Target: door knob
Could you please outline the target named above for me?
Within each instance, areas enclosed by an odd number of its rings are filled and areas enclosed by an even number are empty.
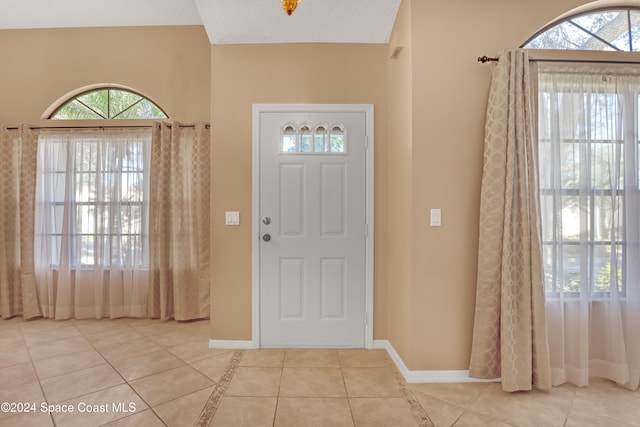
[[[271,237],[269,233],[265,233],[267,234],[264,234],[262,238],[265,242],[269,242],[271,239]]]

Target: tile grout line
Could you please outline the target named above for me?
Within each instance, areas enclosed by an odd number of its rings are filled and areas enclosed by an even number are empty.
[[[398,369],[393,366],[394,375],[398,383],[400,391],[407,404],[416,422],[419,427],[436,427],[426,411],[419,402],[413,393],[408,387],[404,379],[401,375]]]
[[[145,403],[150,410],[155,414],[158,419],[166,425],[166,424],[153,409],[150,404],[146,401],[120,372],[113,366],[112,361],[108,360],[100,350],[91,342],[87,339],[85,334],[74,324],[74,326],[83,337],[89,344],[100,356],[111,369],[118,375],[119,375],[126,385],[131,389],[133,393],[139,397],[141,401]],[[128,322],[127,321],[127,326],[133,328]],[[127,416],[120,418],[127,418]],[[92,335],[91,333],[87,335]],[[128,416],[134,415],[132,414]]]
[[[275,427],[276,419],[278,413],[278,409],[280,402],[280,397],[283,375],[284,377],[284,369],[286,362],[288,349],[284,349],[284,354],[282,359],[282,363],[280,367],[280,377],[278,385],[278,391],[276,399],[276,403],[273,416],[272,427]]]
[[[35,376],[37,380],[44,402],[49,403],[43,387],[39,376],[37,372],[33,358],[28,344],[25,338],[23,329],[20,325],[19,328],[20,334],[26,350],[29,357],[29,360]],[[48,414],[52,424],[55,427],[57,425],[53,416],[53,413],[49,412]]]
[[[336,356],[338,360],[339,367],[342,380],[345,391],[346,398],[350,413],[352,422],[355,427],[356,423],[356,422],[351,401],[352,398],[349,396],[349,392],[347,387],[346,382],[344,375],[344,367],[341,359],[340,358],[340,354],[336,349]]]
[[[566,427],[568,421],[573,409],[573,407],[577,397],[577,390],[574,390],[566,415],[564,420],[563,427]]]
[[[113,364],[115,362],[107,359],[99,348],[95,346],[95,344],[87,340],[88,343],[115,372],[122,378],[124,382],[132,391],[136,395],[148,406],[146,410],[150,410],[161,423],[166,426],[167,425],[165,421],[151,404],[140,395],[136,389],[132,386],[130,382],[145,378],[158,373],[166,372],[175,368],[165,369],[153,374],[149,374],[142,377],[129,380],[127,380]],[[166,347],[155,342],[147,333],[139,331],[132,323],[127,321],[126,324],[127,327],[135,330],[142,335],[141,337],[128,339],[118,342],[124,342],[142,338],[146,338],[157,344],[161,349],[170,353],[178,360],[183,363],[182,367],[187,366],[202,374],[189,363],[173,353]],[[86,339],[87,335],[97,335],[104,332],[86,334],[74,324],[74,326],[81,336]],[[152,353],[156,350],[142,353],[129,357],[131,358]],[[135,415],[134,413],[118,419],[123,419]],[[122,359],[116,361],[128,359],[126,358]]]
[[[151,405],[151,404],[144,399],[138,392],[121,373],[117,370],[112,361],[107,359],[100,349],[91,342],[87,340],[91,346],[104,360],[124,381],[124,382],[135,395],[139,397],[142,402],[144,402],[148,409],[145,409],[139,412],[134,413],[125,417],[119,418],[121,420],[132,416],[138,413],[150,410],[160,422],[166,426],[168,424],[160,416]],[[127,321],[127,327],[138,330],[131,324]],[[80,330],[81,335],[86,338],[86,336]],[[143,336],[148,338],[144,333]]]
[[[220,402],[230,383],[235,373],[244,354],[244,350],[236,350],[231,360],[227,366],[224,373],[220,379],[215,385],[211,394],[204,406],[194,426],[195,427],[208,427],[212,420],[220,404]]]
[[[151,374],[146,375],[142,377],[128,380],[113,366],[112,362],[106,359],[106,358],[99,349],[95,347],[93,343],[89,343],[111,367],[118,373],[133,392],[146,404],[148,408],[155,416],[163,425],[168,426],[165,421],[151,404],[144,399],[130,383],[130,381],[134,381],[160,373],[166,372],[172,369],[178,369],[176,368],[170,368]],[[165,346],[158,344],[151,336],[144,332],[140,331],[131,323],[127,321],[126,325],[141,334],[141,337],[147,338],[161,347],[160,351],[164,350],[171,354],[178,360],[184,364],[181,367],[187,366],[195,370],[202,375],[205,375],[196,369],[189,363],[173,353]],[[153,353],[155,350],[154,351],[142,353],[138,355],[129,357],[131,358]],[[136,414],[134,413],[120,419],[128,418]],[[188,396],[190,393],[182,397]],[[170,401],[162,403],[162,404],[170,402]],[[159,403],[156,407],[161,405]],[[117,359],[120,360],[126,360],[124,359]],[[179,397],[173,400],[179,399]]]
[[[163,425],[168,426],[165,421],[151,404],[144,399],[142,395],[130,384],[130,381],[134,381],[160,373],[166,372],[173,369],[179,369],[177,368],[173,368],[165,369],[155,373],[146,375],[142,377],[128,380],[113,366],[111,361],[107,360],[100,350],[90,343],[100,355],[123,379],[129,387],[141,400]],[[173,355],[178,360],[184,364],[180,368],[187,366],[195,370],[202,375],[205,375],[196,369],[189,363],[173,353],[166,347],[157,343],[153,338],[145,333],[140,331],[133,325],[129,322],[127,322],[127,326],[135,330],[142,335],[142,337],[147,338],[161,347],[160,351],[164,350]],[[142,353],[137,355],[129,357],[131,358],[153,353],[155,350],[154,351]],[[187,396],[192,393],[175,398],[174,400]],[[172,401],[173,400],[156,405],[156,407]],[[128,416],[121,419],[135,415],[134,413]],[[117,359],[120,360],[126,360],[124,359]]]
[[[108,360],[104,355],[99,348],[95,346],[92,342],[87,339],[87,335],[95,335],[93,334],[85,334],[73,321],[72,323],[73,325],[83,338],[84,338],[94,351],[96,351],[105,362],[117,375],[119,375],[124,382],[118,385],[126,384],[132,392],[140,398],[140,400],[146,404],[148,409],[152,411],[158,420],[166,426],[166,424],[162,418],[156,412],[151,406],[138,392],[120,372],[113,366],[112,361]],[[136,412],[126,416],[111,421],[121,420],[132,416],[140,412]],[[127,326],[132,328],[134,327],[127,322]],[[96,391],[89,393],[85,394],[85,396],[93,393]],[[100,391],[107,389],[97,390]],[[101,332],[96,334],[101,334]]]
[[[119,420],[128,418],[146,410],[150,410],[161,423],[166,426],[166,423],[160,416],[147,400],[145,400],[123,375],[113,365],[113,361],[107,359],[99,348],[95,346],[95,344],[86,339],[87,335],[97,335],[104,332],[100,332],[91,334],[86,334],[74,324],[74,326],[85,340],[87,340],[88,344],[100,355],[107,365],[108,365],[121,377],[124,382],[139,399],[147,405],[147,409],[119,418]],[[126,326],[137,331],[137,329],[131,323],[127,321]],[[174,355],[177,358],[186,366],[190,366],[187,362]],[[141,338],[139,337],[121,341],[111,344],[116,344],[120,342],[124,342]],[[150,337],[139,331],[142,335],[142,337],[147,338],[153,341]],[[154,374],[149,374],[149,375],[131,380],[132,381],[143,378]],[[159,346],[164,350],[167,350],[163,346]],[[171,369],[160,371],[165,372]],[[146,354],[146,352],[139,355]],[[136,357],[135,355],[130,357]],[[154,352],[152,351],[148,353]]]

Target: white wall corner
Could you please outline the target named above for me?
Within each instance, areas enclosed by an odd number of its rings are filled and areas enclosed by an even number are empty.
[[[454,383],[477,382],[500,382],[500,378],[487,380],[471,378],[468,370],[445,370],[423,371],[410,371],[388,340],[374,340],[373,348],[378,349],[385,349],[402,374],[407,383]]]

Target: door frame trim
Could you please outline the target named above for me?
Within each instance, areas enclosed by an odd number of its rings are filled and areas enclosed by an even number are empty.
[[[254,348],[261,348],[260,333],[260,215],[259,209],[260,195],[260,130],[262,113],[281,112],[304,113],[341,112],[365,112],[365,133],[366,137],[365,162],[366,176],[365,180],[366,192],[366,227],[365,260],[366,265],[365,280],[365,348],[373,349],[373,323],[374,231],[374,104],[253,104],[252,109],[252,253],[252,344]]]

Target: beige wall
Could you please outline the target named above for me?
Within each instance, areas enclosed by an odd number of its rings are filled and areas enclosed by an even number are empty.
[[[0,124],[35,123],[50,105],[64,95],[78,88],[100,83],[112,83],[128,86],[148,96],[164,108],[168,115],[179,121],[209,121],[210,44],[203,27],[199,26],[180,27],[147,27],[26,30],[0,30],[0,54],[2,58],[0,69]]]
[[[403,0],[395,31],[401,32],[406,46],[396,64],[390,63],[390,76],[402,74],[411,80],[409,95],[404,82],[390,81],[390,103],[403,102],[410,112],[390,116],[389,129],[399,135],[389,137],[389,152],[398,151],[395,159],[389,155],[389,180],[390,200],[398,198],[398,204],[390,203],[388,232],[391,254],[401,251],[402,255],[388,256],[388,338],[410,370],[463,370],[468,368],[474,314],[478,235],[479,190],[481,185],[485,110],[490,78],[490,65],[480,65],[476,59],[483,54],[494,55],[504,49],[517,47],[540,28],[560,14],[578,5],[579,1],[544,0],[533,2],[502,0],[445,2],[433,0]],[[428,221],[430,208],[442,208],[442,227],[430,227]],[[410,220],[410,232],[398,219],[403,215]],[[394,239],[408,247],[391,249]],[[409,195],[399,194],[403,189],[409,191]],[[410,174],[400,176],[396,171]]]
[[[252,301],[251,296],[251,178],[251,135],[252,103],[342,103],[375,104],[375,184],[376,189],[375,210],[375,304],[374,333],[377,339],[386,337],[386,212],[387,94],[386,90],[387,74],[386,65],[387,45],[293,44],[289,45],[239,45],[213,46],[211,50],[211,98],[213,151],[212,156],[212,234],[212,335],[215,340],[251,340]],[[241,223],[240,227],[225,227],[223,214],[227,209],[240,211]]]
[[[386,337],[393,345],[396,351],[405,357],[411,353],[411,327],[412,309],[411,305],[412,225],[412,183],[413,167],[412,163],[413,89],[411,22],[411,2],[404,2],[398,14],[392,39],[393,43],[401,45],[402,50],[397,58],[388,60],[389,79],[388,86],[389,118],[387,155],[388,171],[388,225],[386,230],[387,236],[387,306],[388,332]],[[390,50],[398,46],[389,46]]]
[[[209,120],[212,124],[212,287],[211,338],[223,340],[251,340],[251,107],[253,103],[371,103],[375,105],[375,298],[374,339],[388,339],[411,370],[458,370],[467,369],[473,325],[477,253],[479,193],[482,170],[484,114],[490,79],[490,66],[477,63],[478,56],[518,46],[548,21],[585,1],[581,0],[554,0],[524,1],[502,0],[444,2],[433,0],[403,0],[394,30],[405,47],[397,60],[388,59],[389,45],[318,44],[210,46],[203,27],[123,28],[0,31],[0,53],[3,59],[0,74],[0,124],[34,123],[51,103],[73,89],[96,83],[117,83],[137,89],[158,102],[173,118],[183,121]],[[241,227],[224,227],[225,210],[241,211]],[[442,208],[442,228],[428,227],[428,213],[430,208]]]
[[[491,69],[476,62],[476,57],[519,46],[529,35],[571,6],[548,0],[535,4],[497,0],[481,6],[470,0],[453,4],[428,0],[404,0],[394,29],[404,49],[397,60],[389,59],[390,45],[334,45],[312,44],[212,46],[211,103],[213,130],[213,178],[212,217],[213,227],[212,338],[223,340],[251,340],[251,104],[256,103],[374,103],[376,108],[376,177],[375,286],[374,339],[388,339],[411,370],[465,370],[468,364],[474,313],[479,197],[482,162],[484,114]],[[428,226],[429,208],[442,208],[444,225],[436,229]],[[239,210],[242,218],[240,227],[224,227],[224,211]]]

